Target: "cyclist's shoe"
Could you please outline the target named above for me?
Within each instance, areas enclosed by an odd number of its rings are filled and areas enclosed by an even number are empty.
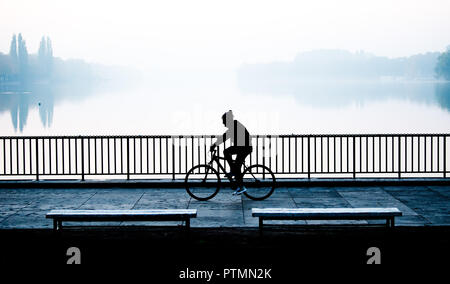
[[[243,187],[239,187],[234,193],[233,191],[233,195],[239,195],[247,191],[247,188],[245,186],[241,186]]]

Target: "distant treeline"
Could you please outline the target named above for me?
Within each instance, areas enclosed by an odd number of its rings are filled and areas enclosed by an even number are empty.
[[[37,54],[28,54],[26,43],[22,35],[19,32],[18,36],[14,35],[12,37],[9,54],[0,53],[0,84],[31,83],[66,82],[70,82],[83,81],[85,84],[95,80],[109,79],[114,78],[114,80],[121,79],[136,79],[139,75],[137,71],[120,67],[114,67],[88,63],[82,60],[74,59],[64,60],[53,56],[53,48],[51,39],[48,37],[42,37]]]
[[[14,81],[26,82],[30,80],[47,80],[51,78],[53,67],[54,58],[53,57],[53,50],[51,41],[49,37],[42,37],[37,55],[29,55],[27,49],[26,42],[20,33],[17,37],[14,33],[11,41],[9,54],[4,54],[0,53],[0,81],[3,82],[16,82]]]
[[[423,54],[419,54],[408,57],[392,58],[377,56],[362,52],[352,53],[348,51],[340,50],[319,50],[301,53],[291,62],[276,62],[265,64],[244,64],[239,70],[238,74],[240,80],[247,81],[257,80],[280,81],[278,82],[316,79],[339,80],[368,80],[384,78],[403,79],[434,79],[439,78],[450,79],[450,49],[443,53],[437,52],[430,52]]]
[[[438,57],[438,61],[435,68],[436,76],[440,78],[443,78],[449,81],[450,81],[450,46],[448,46],[446,52],[444,52]]]

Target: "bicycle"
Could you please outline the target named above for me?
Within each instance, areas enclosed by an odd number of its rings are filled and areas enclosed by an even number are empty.
[[[244,193],[244,195],[253,200],[263,200],[269,197],[274,192],[276,184],[276,180],[272,171],[264,165],[258,164],[247,166],[243,164],[244,170],[240,173],[241,181],[227,172],[220,161],[226,159],[217,155],[217,148],[211,152],[211,160],[206,164],[200,164],[193,167],[186,173],[185,182],[186,190],[189,195],[197,200],[204,201],[208,200],[214,197],[224,185],[220,178],[219,172],[212,165],[215,161],[220,170],[225,173],[225,176],[229,181],[231,189],[235,190],[240,186],[244,185],[247,189]]]

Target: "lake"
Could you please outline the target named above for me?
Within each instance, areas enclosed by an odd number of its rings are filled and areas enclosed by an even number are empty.
[[[232,108],[237,119],[247,126],[251,134],[300,134],[407,133],[450,133],[450,83],[431,81],[404,81],[396,80],[350,81],[266,82],[240,82],[234,74],[219,79],[199,76],[191,80],[167,80],[163,82],[151,79],[128,85],[107,83],[89,84],[78,83],[69,85],[35,85],[19,91],[13,87],[2,87],[0,94],[0,135],[118,135],[125,134],[142,135],[165,134],[218,134],[224,130],[220,115]]]

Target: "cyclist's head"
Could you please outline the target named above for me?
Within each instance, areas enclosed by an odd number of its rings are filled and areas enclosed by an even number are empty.
[[[233,110],[231,110],[227,111],[227,112],[223,114],[222,119],[224,125],[227,126],[231,125],[234,119],[234,117],[232,111]]]

